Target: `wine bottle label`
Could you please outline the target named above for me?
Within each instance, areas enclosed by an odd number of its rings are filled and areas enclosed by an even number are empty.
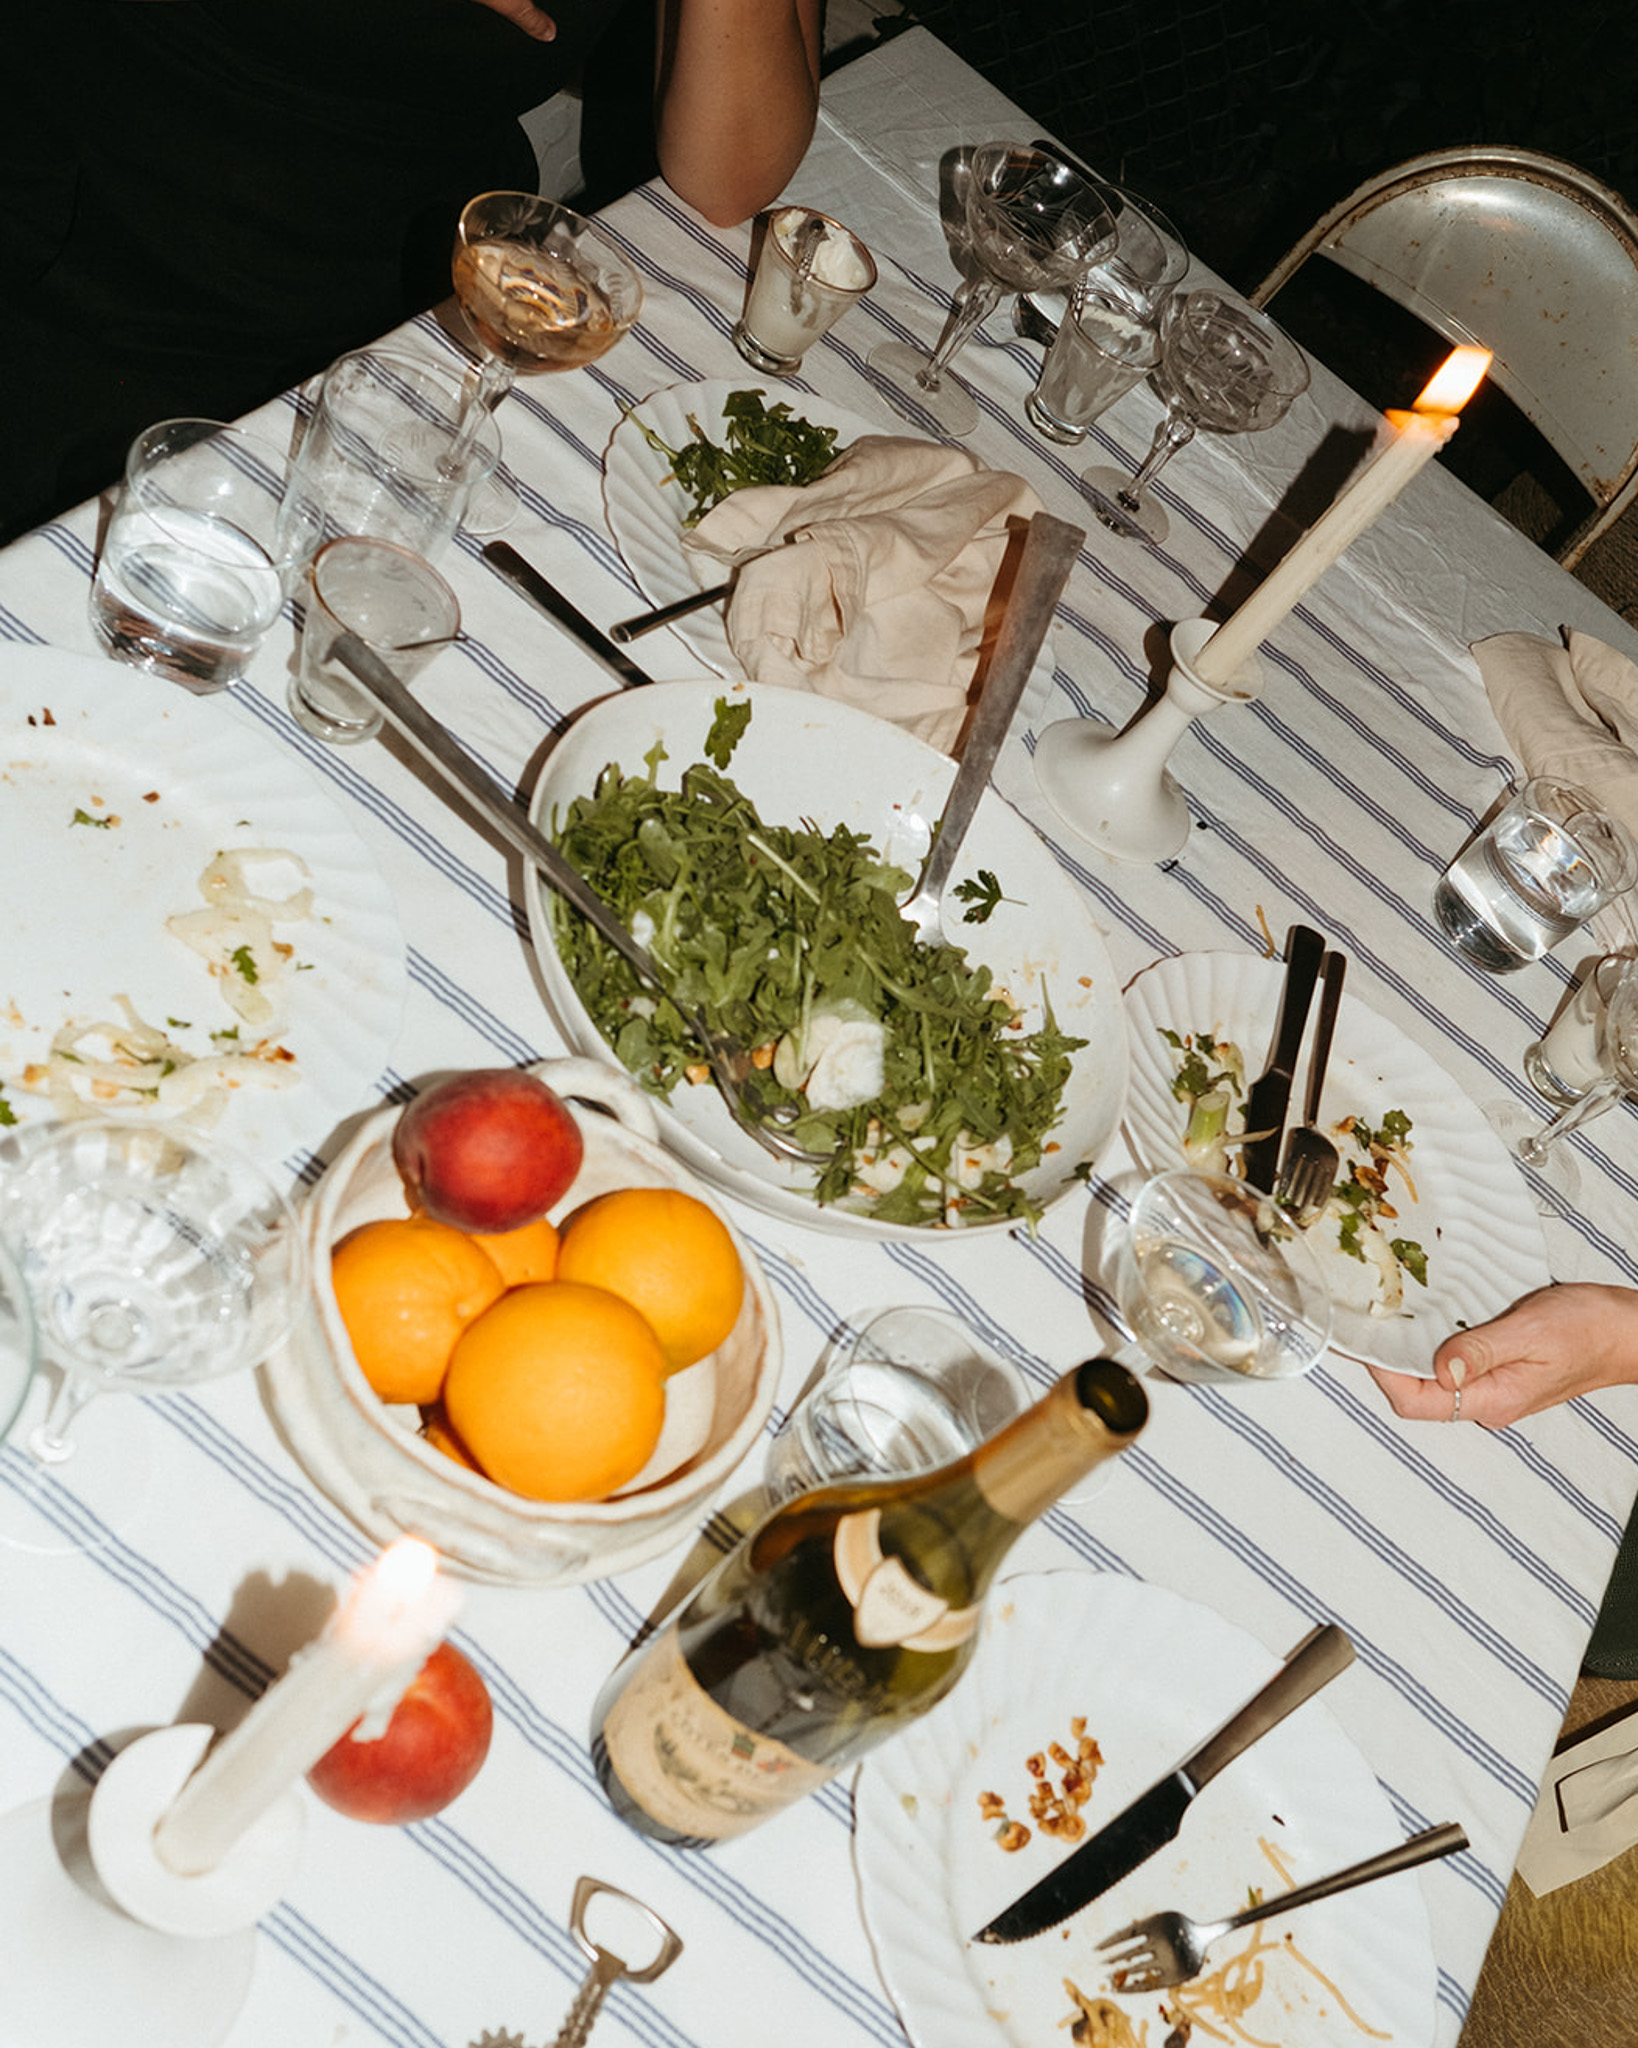
[[[884,1556],[880,1543],[880,1509],[843,1517],[835,1529],[832,1554],[841,1588],[854,1612],[854,1633],[861,1647],[876,1648],[897,1645],[914,1650],[933,1651],[954,1647],[974,1631],[982,1608],[951,1609],[945,1600],[919,1583],[897,1557]]]
[[[667,1629],[647,1653],[610,1710],[602,1730],[608,1756],[624,1788],[655,1821],[686,1836],[708,1840],[733,1839],[817,1788],[834,1775],[831,1768],[811,1763],[777,1740],[754,1734],[710,1697],[688,1669],[674,1626]]]

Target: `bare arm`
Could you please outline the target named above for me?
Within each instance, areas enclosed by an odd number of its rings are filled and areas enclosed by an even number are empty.
[[[821,0],[660,0],[656,128],[661,169],[670,187],[718,226],[749,218],[776,197],[790,178],[811,140],[818,103]]]
[[[1370,1368],[1396,1412],[1410,1419],[1452,1421],[1456,1388],[1461,1387],[1461,1419],[1496,1429],[1598,1388],[1638,1381],[1638,1291],[1613,1285],[1569,1284],[1537,1290],[1497,1319],[1444,1339],[1434,1355],[1434,1382]]]
[[[478,0],[478,4],[482,4],[511,21],[533,39],[544,41],[555,40],[556,25],[549,14],[529,0]]]

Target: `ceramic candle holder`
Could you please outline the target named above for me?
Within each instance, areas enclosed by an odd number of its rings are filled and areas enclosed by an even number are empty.
[[[1186,844],[1190,826],[1187,802],[1167,763],[1190,722],[1223,706],[1251,702],[1261,693],[1264,678],[1260,663],[1250,658],[1222,685],[1203,682],[1192,665],[1216,628],[1206,619],[1190,619],[1174,625],[1169,639],[1172,663],[1164,694],[1115,737],[1102,734],[1081,719],[1053,724],[1039,738],[1034,757],[1038,785],[1061,820],[1090,845],[1117,860],[1134,864],[1158,863],[1174,858]]]

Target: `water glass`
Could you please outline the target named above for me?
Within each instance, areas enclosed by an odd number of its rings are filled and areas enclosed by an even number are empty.
[[[0,1443],[4,1440],[22,1405],[29,1389],[37,1357],[37,1334],[31,1299],[15,1262],[4,1246],[0,1244]]]
[[[1596,797],[1578,785],[1546,776],[1527,781],[1447,869],[1436,888],[1433,907],[1446,934],[1468,960],[1492,973],[1512,972],[1540,958],[1638,878],[1638,848],[1620,822],[1599,808]]]
[[[739,353],[756,368],[769,374],[786,375],[796,372],[805,353],[876,283],[876,265],[869,251],[849,230],[823,214],[796,205],[777,208],[769,217],[744,313],[732,332]]]
[[[312,494],[276,445],[240,428],[209,420],[171,420],[146,429],[133,444],[93,581],[90,600],[92,628],[110,655],[184,684],[199,695],[215,692],[239,680],[272,627],[320,536],[320,514]]]
[[[470,423],[464,420],[464,380],[459,373],[405,351],[379,346],[340,357],[324,374],[299,455],[297,467],[322,507],[326,535],[363,535],[392,541],[430,559],[446,547],[463,520],[495,531],[512,508],[494,479],[502,450],[499,430],[486,412]]]
[[[1542,1038],[1527,1048],[1523,1058],[1524,1073],[1538,1093],[1559,1108],[1577,1101],[1609,1072],[1604,1056],[1605,1027],[1610,1003],[1621,982],[1638,971],[1638,960],[1619,954],[1606,954],[1582,978]]]
[[[1290,1379],[1311,1371],[1328,1346],[1332,1320],[1331,1297],[1318,1259],[1289,1216],[1269,1197],[1230,1176],[1177,1170],[1150,1179],[1137,1196],[1116,1250],[1115,1289],[1124,1322],[1151,1362],[1175,1380],[1210,1383]]]
[[[1039,382],[1026,401],[1026,414],[1039,431],[1058,443],[1072,445],[1084,439],[1087,425],[1151,372],[1160,360],[1161,340],[1158,326],[1130,306],[1085,284],[1074,293],[1044,361]]]
[[[382,713],[355,685],[349,670],[333,657],[337,640],[350,633],[366,644],[406,683],[459,634],[459,603],[447,582],[423,559],[392,541],[348,536],[327,542],[315,556],[298,669],[288,692],[289,711],[304,729],[332,744],[353,744],[372,738],[382,725]]]
[[[905,1476],[931,1470],[967,1453],[1028,1404],[1019,1374],[952,1315],[932,1308],[892,1308],[874,1314],[851,1340],[837,1346],[813,1389],[793,1407],[770,1445],[765,1483],[774,1502],[849,1477]]]

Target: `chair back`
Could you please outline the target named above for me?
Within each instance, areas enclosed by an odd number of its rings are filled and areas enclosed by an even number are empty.
[[[1638,214],[1616,193],[1572,164],[1527,150],[1499,145],[1442,149],[1412,159],[1366,182],[1310,229],[1250,296],[1261,307],[1312,254],[1319,253],[1370,284],[1455,343],[1477,342],[1495,353],[1491,376],[1578,476],[1599,509],[1559,551],[1568,566],[1638,493]]]

